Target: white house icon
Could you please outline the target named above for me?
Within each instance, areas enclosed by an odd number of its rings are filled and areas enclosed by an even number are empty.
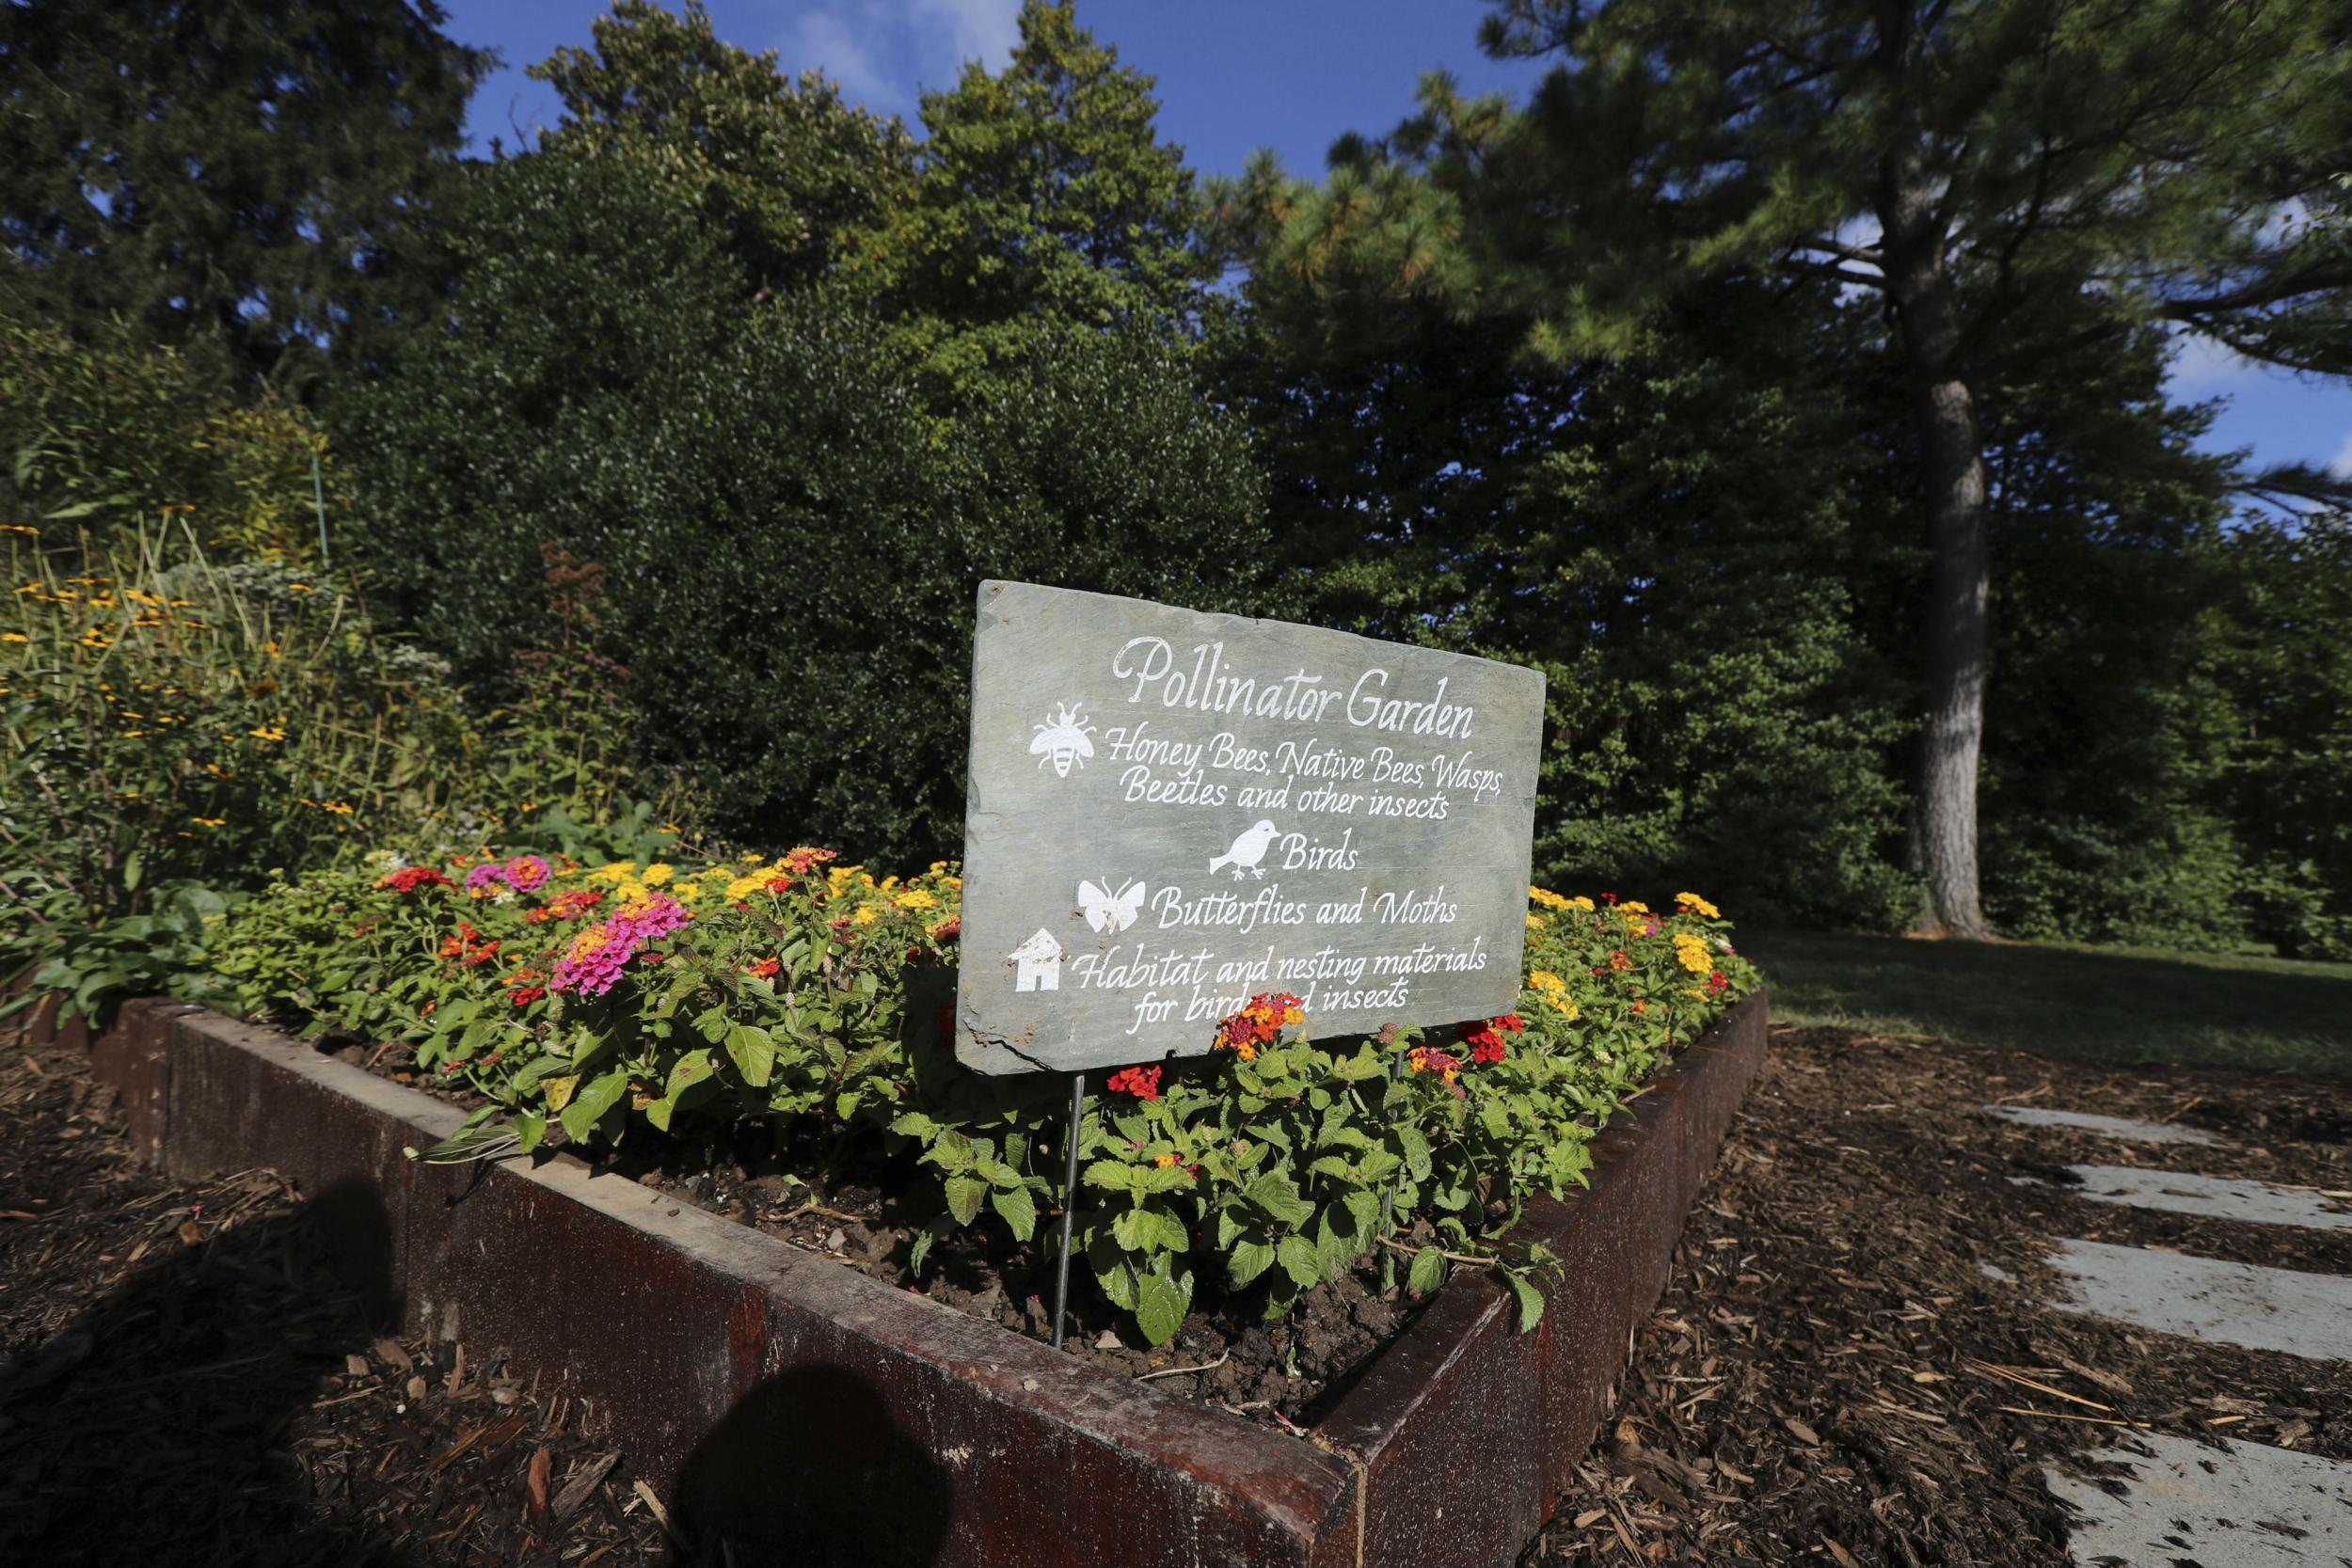
[[[1058,986],[1058,968],[1064,950],[1049,930],[1041,927],[1009,956],[1017,965],[1016,991],[1055,990]]]

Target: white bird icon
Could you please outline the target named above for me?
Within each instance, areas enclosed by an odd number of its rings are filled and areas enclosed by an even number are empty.
[[[1262,878],[1265,874],[1260,861],[1278,832],[1272,821],[1262,819],[1236,838],[1225,854],[1212,859],[1207,868],[1212,872],[1229,864],[1234,867],[1233,878],[1241,880],[1246,869],[1251,876]]]

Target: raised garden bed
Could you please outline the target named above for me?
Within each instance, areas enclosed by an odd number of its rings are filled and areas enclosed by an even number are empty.
[[[134,1003],[91,1048],[94,1069],[122,1095],[135,1148],[180,1177],[267,1164],[312,1193],[372,1187],[388,1217],[398,1310],[568,1375],[602,1409],[634,1466],[668,1498],[678,1529],[815,1562],[1488,1563],[1509,1561],[1542,1524],[1605,1412],[1631,1328],[1659,1299],[1681,1222],[1764,1051],[1765,998],[1755,994],[1677,1059],[1597,1142],[1591,1188],[1568,1203],[1532,1202],[1520,1231],[1565,1261],[1537,1330],[1517,1334],[1507,1293],[1484,1275],[1457,1276],[1301,1441],[1053,1352],[1044,1345],[565,1156],[487,1166],[420,1166],[402,1152],[453,1133],[464,1113],[279,1035],[177,1004]]]

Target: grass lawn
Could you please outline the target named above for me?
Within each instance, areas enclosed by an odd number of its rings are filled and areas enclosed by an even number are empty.
[[[1938,1037],[2094,1061],[2301,1070],[2352,1079],[2352,964],[2307,963],[2266,958],[2064,944],[1972,944],[1791,930],[1744,932],[1741,947],[1768,975],[1775,1021],[1848,1025],[1884,1035]]]

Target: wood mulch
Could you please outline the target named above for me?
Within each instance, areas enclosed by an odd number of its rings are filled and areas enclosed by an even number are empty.
[[[2204,1344],[2070,1314],[2043,1305],[2061,1291],[2043,1259],[2057,1239],[2093,1239],[2321,1273],[2352,1274],[2352,1235],[2148,1212],[2069,1196],[2060,1167],[2071,1164],[2136,1165],[2252,1178],[2341,1193],[2352,1189],[2352,1089],[2288,1076],[2098,1069],[2010,1053],[1888,1039],[1836,1029],[1780,1030],[1719,1166],[1690,1217],[1665,1299],[1640,1335],[1609,1426],[1525,1564],[1869,1564],[2064,1568],[2067,1519],[2042,1479],[2045,1465],[2093,1473],[2081,1457],[2138,1428],[2201,1439],[2225,1436],[2352,1458],[2352,1366]],[[2134,1143],[1991,1120],[1978,1108],[2000,1101],[2204,1127],[2232,1140],[2224,1147]]]
[[[1782,1029],[1718,1169],[1692,1212],[1665,1300],[1642,1331],[1607,1430],[1525,1564],[2065,1565],[2064,1519],[2041,1478],[2137,1425],[2187,1436],[2229,1435],[2352,1458],[2352,1367],[2196,1344],[2054,1311],[2044,1255],[2055,1239],[2078,1236],[2337,1274],[2352,1273],[2352,1237],[2146,1213],[2076,1198],[2050,1180],[2066,1163],[2152,1165],[2352,1191],[2352,1090],[2319,1081],[2173,1071],[2118,1071],[1841,1031]],[[0,1564],[534,1564],[652,1568],[674,1551],[628,1467],[548,1370],[512,1365],[496,1346],[388,1337],[370,1322],[387,1304],[343,1286],[329,1249],[369,1246],[364,1215],[321,1214],[263,1170],[181,1185],[134,1164],[114,1114],[75,1053],[21,1048],[0,1030]],[[2209,1127],[2227,1147],[2143,1146],[1987,1121],[1976,1107],[1999,1099]]]
[[[213,1564],[286,1568],[420,1565],[636,1565],[660,1560],[663,1534],[587,1411],[493,1346],[388,1336],[371,1322],[370,1301],[342,1283],[328,1244],[353,1239],[347,1214],[324,1227],[278,1177],[259,1169],[182,1185],[134,1164],[107,1092],[92,1082],[78,1053],[24,1049],[0,1030],[0,1563],[53,1568]]]

